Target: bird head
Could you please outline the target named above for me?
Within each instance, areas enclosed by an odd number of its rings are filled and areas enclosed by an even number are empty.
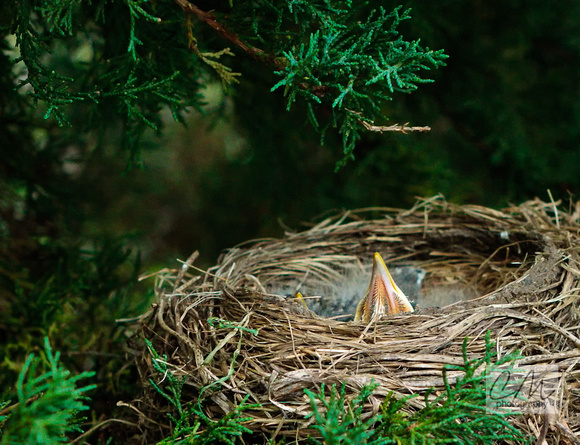
[[[365,295],[358,305],[356,311],[354,321],[362,321],[366,323],[377,320],[384,315],[392,315],[404,312],[413,312],[414,310],[406,296],[394,281],[383,259],[379,253],[375,253],[370,284]]]

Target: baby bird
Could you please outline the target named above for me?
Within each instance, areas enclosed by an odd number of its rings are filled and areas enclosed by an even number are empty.
[[[395,283],[383,259],[379,253],[375,253],[374,258],[372,274],[370,284],[365,295],[357,305],[354,321],[361,321],[365,323],[376,321],[385,315],[392,315],[404,312],[413,312],[414,310],[408,299],[399,287]]]

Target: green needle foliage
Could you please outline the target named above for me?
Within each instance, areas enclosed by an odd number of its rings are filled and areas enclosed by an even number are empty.
[[[186,107],[199,108],[203,102],[199,94],[201,73],[188,50],[184,29],[184,14],[173,2],[166,1],[154,4],[141,0],[87,2],[79,0],[40,0],[18,2],[14,5],[2,5],[0,11],[4,18],[0,33],[3,37],[11,34],[15,36],[15,44],[20,56],[12,60],[21,71],[18,88],[32,99],[32,106],[42,108],[44,118],[54,117],[60,126],[73,124],[78,131],[87,132],[98,130],[95,126],[114,128],[122,124],[123,132],[122,144],[136,158],[145,129],[159,130],[160,126],[159,111],[168,106],[176,119],[180,119]],[[104,116],[109,116],[108,122],[102,122]],[[81,109],[83,116],[75,116]]]
[[[168,445],[190,444],[194,445],[217,444],[232,444],[241,443],[239,439],[243,433],[251,433],[251,431],[242,424],[250,419],[242,416],[242,412],[255,406],[245,403],[249,395],[232,411],[217,420],[212,420],[204,413],[202,393],[198,400],[186,403],[182,402],[182,390],[187,376],[179,378],[174,375],[167,365],[167,358],[159,356],[150,342],[146,340],[147,345],[153,359],[153,366],[163,381],[163,385],[156,383],[151,379],[148,380],[158,393],[169,402],[175,413],[167,414],[173,425],[171,435],[158,443]]]
[[[8,402],[0,405],[0,410],[9,413],[0,417],[0,425],[1,429],[0,444],[44,444],[64,442],[68,442],[66,435],[72,433],[81,431],[78,425],[79,419],[77,414],[88,409],[85,401],[89,399],[84,394],[96,387],[96,385],[79,386],[79,381],[93,376],[94,372],[86,372],[73,376],[59,363],[60,357],[59,351],[54,354],[47,338],[45,338],[45,353],[40,357],[36,357],[33,353],[29,355],[20,373],[16,387],[17,403],[11,406]]]
[[[343,384],[339,392],[333,384],[330,393],[330,398],[326,398],[324,385],[322,383],[320,393],[316,394],[308,390],[304,390],[309,397],[313,413],[309,416],[314,418],[316,422],[312,427],[321,433],[321,440],[311,439],[312,443],[329,445],[350,444],[370,444],[375,445],[391,443],[385,438],[377,438],[372,428],[383,419],[380,415],[370,418],[364,422],[361,418],[365,403],[378,384],[364,385],[358,396],[350,402],[346,397],[346,386]]]
[[[315,128],[319,127],[314,108],[318,103],[332,108],[332,119],[323,126],[322,135],[331,127],[337,128],[342,137],[345,157],[353,157],[355,142],[360,139],[361,122],[372,122],[379,117],[383,103],[391,99],[394,92],[410,92],[418,88],[418,84],[432,81],[420,76],[420,71],[443,65],[446,57],[442,50],[434,51],[421,47],[418,41],[406,41],[397,30],[401,22],[410,18],[410,10],[402,10],[399,6],[390,12],[382,8],[371,10],[366,18],[359,17],[360,11],[348,2],[326,2],[289,2],[288,9],[296,24],[307,23],[306,31],[294,36],[288,48],[283,51],[283,68],[276,73],[284,77],[271,90],[283,87],[289,109],[299,96],[307,101],[310,121]]]
[[[421,47],[418,40],[406,41],[396,28],[410,17],[410,12],[397,7],[391,10],[383,9],[382,2],[333,0],[300,1],[294,0],[238,1],[227,4],[211,2],[211,14],[186,0],[162,0],[155,2],[140,0],[100,0],[89,2],[78,0],[33,0],[0,5],[0,37],[13,34],[19,55],[11,61],[21,67],[17,88],[31,97],[34,107],[42,106],[44,118],[54,117],[59,125],[77,124],[83,132],[95,131],[95,125],[122,126],[122,143],[136,160],[145,129],[161,130],[160,111],[169,107],[175,119],[182,120],[185,112],[192,108],[202,111],[202,87],[213,78],[220,79],[225,86],[236,84],[241,73],[235,72],[229,59],[237,52],[243,54],[242,72],[263,66],[271,73],[272,91],[283,88],[288,108],[300,98],[306,103],[310,122],[323,135],[331,127],[341,134],[345,158],[351,158],[363,125],[381,118],[381,107],[396,92],[410,92],[429,80],[421,72],[443,65],[446,54]],[[83,121],[74,115],[74,110],[83,110]],[[224,48],[224,38],[231,47]],[[102,115],[111,117],[103,123]]]
[[[365,421],[361,419],[364,405],[377,384],[365,386],[357,397],[351,401],[347,400],[344,384],[339,392],[333,385],[328,399],[323,386],[319,394],[315,394],[307,390],[316,423],[313,427],[321,432],[322,440],[310,439],[315,444],[409,444],[490,444],[499,441],[512,441],[518,443],[529,443],[529,438],[509,422],[507,413],[488,410],[486,405],[487,389],[486,384],[489,378],[493,378],[494,369],[511,364],[520,356],[516,354],[509,354],[496,360],[496,349],[488,331],[486,335],[486,353],[483,358],[469,359],[467,353],[467,337],[463,343],[463,352],[464,364],[460,366],[449,366],[442,371],[446,389],[436,396],[433,391],[428,391],[424,396],[425,407],[408,415],[405,410],[408,400],[416,395],[408,396],[398,400],[391,394],[382,405],[380,414]],[[463,372],[454,384],[448,381],[447,370],[457,370]]]

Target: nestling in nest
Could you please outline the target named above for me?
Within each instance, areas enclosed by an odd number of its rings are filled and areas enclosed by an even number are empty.
[[[373,262],[373,267],[369,285],[367,290],[362,299],[358,302],[354,316],[354,322],[361,321],[366,323],[375,322],[386,315],[395,315],[404,312],[412,312],[415,310],[404,293],[396,284],[383,259],[379,253],[375,251]],[[342,293],[343,298],[333,298],[336,300],[342,300],[353,301],[353,297],[356,298],[356,294],[350,295],[341,283],[335,288],[335,293]],[[294,297],[298,299],[303,304],[304,308],[309,309],[302,294],[299,290]]]
[[[554,204],[535,201],[501,211],[475,206],[456,206],[436,197],[422,201],[410,210],[380,209],[350,213],[326,220],[304,232],[287,234],[283,239],[259,241],[226,251],[215,266],[202,273],[193,267],[194,254],[179,271],[166,271],[157,275],[158,301],[143,326],[143,333],[162,356],[173,375],[187,379],[182,396],[186,400],[196,400],[201,392],[208,395],[204,409],[209,418],[220,418],[245,399],[258,405],[248,412],[247,427],[267,439],[284,437],[299,442],[320,432],[312,428],[311,403],[303,390],[319,391],[322,383],[344,385],[349,398],[370,382],[378,383],[364,410],[371,417],[389,393],[398,398],[428,391],[434,396],[447,388],[441,373],[446,366],[464,364],[462,344],[467,336],[466,351],[469,358],[484,357],[486,331],[497,344],[498,357],[520,351],[520,365],[554,365],[560,374],[559,401],[553,417],[535,413],[513,417],[512,424],[540,438],[544,426],[551,441],[575,443],[580,426],[580,316],[579,209],[564,212]],[[142,426],[153,436],[165,437],[171,429],[163,413],[168,405],[145,383],[143,395],[134,405],[142,414]],[[146,350],[140,362],[142,382],[159,381]],[[337,281],[347,287],[355,275],[364,283],[347,298],[336,295]],[[426,406],[423,397],[408,400],[408,414]],[[461,377],[461,371],[447,371],[448,385]],[[341,316],[355,313],[355,321]],[[297,296],[303,295],[306,308]]]

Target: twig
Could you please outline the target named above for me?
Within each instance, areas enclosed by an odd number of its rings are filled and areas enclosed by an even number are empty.
[[[131,427],[138,428],[139,425],[135,423],[126,421],[121,419],[108,419],[101,422],[91,428],[70,442],[72,444],[76,443],[88,436],[98,429],[108,424],[113,422],[120,423],[131,426]],[[129,406],[128,404],[124,404],[124,406]],[[117,406],[122,406],[118,404]]]
[[[388,131],[396,132],[401,132],[405,134],[409,132],[427,132],[431,130],[431,127],[427,126],[415,126],[411,127],[407,125],[410,123],[406,123],[402,125],[398,124],[387,126],[377,126],[361,120],[361,124],[369,131],[378,132],[390,132]]]
[[[560,225],[558,212],[558,208],[557,206],[561,203],[560,201],[556,202],[555,202],[551,193],[550,189],[548,189],[547,192],[549,196],[553,209],[555,217],[556,225],[557,229],[560,230]]]
[[[575,445],[580,445],[580,439],[577,434],[572,431],[572,430],[562,423],[556,420],[555,424],[560,431]]]
[[[247,53],[258,59],[268,58],[268,54],[262,50],[256,47],[249,47],[246,43],[242,42],[236,34],[226,28],[215,19],[212,13],[203,11],[195,5],[186,0],[176,0],[176,3],[183,9],[186,14],[191,13],[195,15],[198,19],[211,27],[222,36]]]

